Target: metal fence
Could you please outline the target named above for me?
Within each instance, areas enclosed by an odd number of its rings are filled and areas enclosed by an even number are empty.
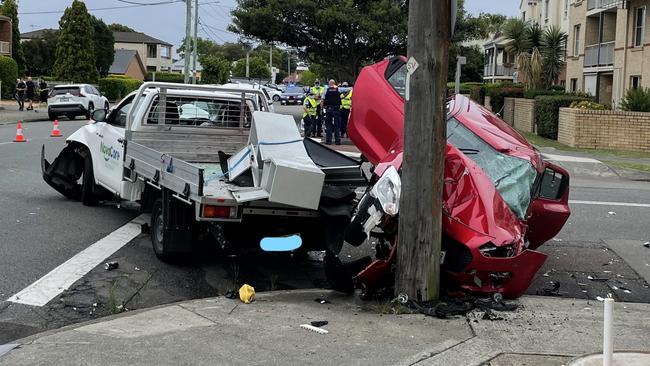
[[[587,10],[601,9],[605,9],[617,6],[617,5],[623,1],[620,0],[588,0],[587,3]]]
[[[515,70],[513,66],[501,64],[497,64],[495,70],[495,65],[493,64],[489,64],[484,66],[484,76],[512,76]]]
[[[585,54],[584,67],[609,66],[613,65],[614,61],[614,48],[615,42],[606,42],[608,43],[603,43],[589,46],[585,47]]]

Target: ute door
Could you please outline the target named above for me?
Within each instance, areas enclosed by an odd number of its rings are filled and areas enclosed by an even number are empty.
[[[530,249],[536,249],[559,233],[570,215],[569,201],[569,175],[567,171],[558,166],[548,162],[544,162],[545,166],[545,170],[540,181],[537,198],[532,201],[531,214],[528,220],[529,229],[527,235]]]
[[[115,193],[121,195],[121,188],[123,169],[125,128],[127,115],[132,105],[134,95],[130,96],[122,101],[115,109],[113,109],[104,122],[97,122],[98,127],[97,131],[99,138],[99,152],[98,157],[99,165],[94,169],[95,173],[95,180],[101,185]]]

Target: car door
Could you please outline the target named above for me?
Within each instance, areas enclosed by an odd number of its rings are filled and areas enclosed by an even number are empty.
[[[537,197],[532,201],[531,214],[527,221],[529,228],[527,234],[530,249],[535,249],[558,234],[566,222],[570,214],[570,210],[568,202],[569,198],[569,175],[567,171],[558,166],[545,161],[545,170],[539,184],[539,191]]]
[[[108,116],[105,121],[96,123],[99,140],[99,163],[102,169],[95,169],[95,179],[97,183],[114,192],[121,195],[121,188],[123,168],[124,144],[126,118],[133,101],[133,95],[122,101]]]

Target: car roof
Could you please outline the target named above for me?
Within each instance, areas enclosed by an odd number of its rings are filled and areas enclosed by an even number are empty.
[[[89,84],[66,84],[62,85],[57,85],[53,87],[55,88],[61,88],[76,87],[89,86]]]

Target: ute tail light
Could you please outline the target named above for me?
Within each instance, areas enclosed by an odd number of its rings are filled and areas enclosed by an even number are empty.
[[[235,218],[236,210],[231,206],[220,206],[204,205],[202,209],[202,217],[207,218]]]

